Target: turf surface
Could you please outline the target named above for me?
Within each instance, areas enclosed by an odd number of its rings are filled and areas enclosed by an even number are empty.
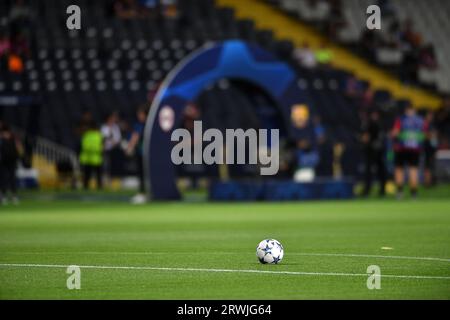
[[[26,200],[19,206],[0,207],[0,299],[42,299],[53,298],[76,299],[315,299],[450,299],[450,199],[444,197],[439,199],[411,201],[381,200],[292,203],[154,203],[143,206],[132,206],[121,202],[99,203],[68,200],[60,201],[46,201]],[[260,265],[255,258],[255,246],[264,238],[280,239],[285,248],[285,257],[280,265]],[[64,266],[73,264],[83,266],[147,267],[159,269],[117,269],[81,268],[81,290],[67,290],[66,285],[67,274]],[[374,264],[380,266],[382,275],[381,290],[367,290],[366,268]],[[239,270],[288,271],[295,274],[244,272]],[[384,275],[408,276],[404,278],[384,277]],[[442,278],[413,278],[417,276],[434,276]],[[51,265],[34,267],[27,264]]]

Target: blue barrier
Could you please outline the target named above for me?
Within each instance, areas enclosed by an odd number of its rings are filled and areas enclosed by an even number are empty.
[[[283,181],[242,181],[214,182],[210,185],[209,192],[209,199],[215,201],[255,201],[259,200],[272,201],[318,200],[323,199],[349,199],[353,198],[353,189],[354,183],[349,180],[324,180],[307,183],[298,183],[291,181],[285,180]]]

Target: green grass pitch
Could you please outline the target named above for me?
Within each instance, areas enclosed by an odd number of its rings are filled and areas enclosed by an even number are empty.
[[[450,299],[450,198],[442,197],[435,199],[422,198],[416,201],[372,200],[283,203],[152,203],[142,206],[132,206],[123,202],[97,203],[90,202],[26,200],[19,206],[0,207],[0,299],[278,299]],[[255,256],[255,248],[259,241],[266,238],[280,239],[285,248],[285,258],[280,265],[260,265]],[[81,266],[81,290],[68,290],[66,268],[69,264]],[[378,265],[381,269],[381,290],[369,290],[366,286],[368,265]]]

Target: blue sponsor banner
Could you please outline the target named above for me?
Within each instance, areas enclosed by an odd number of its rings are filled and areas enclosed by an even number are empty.
[[[320,181],[307,183],[298,183],[291,181],[268,181],[264,182],[252,181],[237,182],[239,181],[223,182],[215,182],[211,184],[209,191],[209,199],[217,201],[255,201],[259,200],[276,201],[316,200],[329,199],[349,199],[353,198],[353,182],[349,180],[324,180]]]

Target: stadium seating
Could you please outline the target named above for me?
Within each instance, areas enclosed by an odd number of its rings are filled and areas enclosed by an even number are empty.
[[[81,0],[77,2],[83,9],[82,29],[69,31],[65,28],[66,8],[72,1],[63,0],[45,1],[30,1],[31,8],[44,20],[33,24],[31,35],[31,57],[25,61],[25,72],[21,74],[0,74],[0,94],[8,94],[39,97],[43,107],[38,120],[40,135],[65,146],[75,149],[78,143],[74,129],[83,112],[90,110],[99,123],[108,112],[118,110],[127,121],[133,121],[135,108],[147,100],[149,91],[154,90],[175,65],[187,55],[208,41],[238,38],[257,43],[297,67],[299,76],[298,83],[308,89],[310,104],[322,118],[329,138],[327,150],[331,150],[334,143],[343,143],[346,147],[345,157],[359,158],[357,135],[360,125],[357,102],[345,95],[345,87],[349,74],[343,70],[329,69],[310,70],[299,67],[291,58],[294,46],[291,42],[275,40],[272,30],[258,30],[250,19],[235,19],[233,9],[218,6],[211,0],[184,0],[179,2],[179,18],[175,21],[163,16],[161,12],[152,17],[121,20],[113,15],[108,1],[95,1]],[[224,82],[210,89],[200,100],[200,104],[206,104],[210,107],[204,115],[206,122],[218,127],[233,123],[239,123],[244,127],[254,125],[273,110],[273,103],[260,93],[250,92],[244,87]],[[10,123],[16,123],[17,112],[10,110],[4,116]],[[344,174],[357,175],[358,166],[344,167]],[[232,110],[248,111],[245,119],[232,119],[237,116]],[[390,100],[389,92],[376,92],[377,99]],[[326,151],[322,162],[331,164],[333,154]],[[253,119],[251,109],[258,110],[259,119]],[[275,116],[268,116],[274,122]],[[311,13],[312,16],[325,14]],[[330,172],[324,169],[324,174]]]
[[[423,43],[433,45],[438,63],[438,67],[435,71],[422,67],[418,69],[418,79],[420,83],[429,88],[435,88],[438,92],[446,94],[450,93],[450,47],[448,43],[446,31],[450,29],[450,22],[448,18],[450,14],[450,2],[443,0],[419,1],[398,0],[400,1],[384,1],[391,7],[382,9],[382,28],[379,32],[383,38],[389,38],[389,14],[394,13],[402,23],[408,19],[412,22],[413,28],[421,34]],[[337,2],[341,7],[343,17],[346,24],[338,30],[337,40],[350,45],[357,43],[362,37],[365,29],[367,16],[366,10],[370,5],[378,3],[371,0],[348,0]],[[285,0],[267,0],[304,21],[313,25],[322,26],[331,16],[331,1]],[[401,63],[406,58],[403,48],[378,47],[375,53],[375,60],[379,65],[386,66],[401,74]],[[354,49],[358,52],[358,45]]]

